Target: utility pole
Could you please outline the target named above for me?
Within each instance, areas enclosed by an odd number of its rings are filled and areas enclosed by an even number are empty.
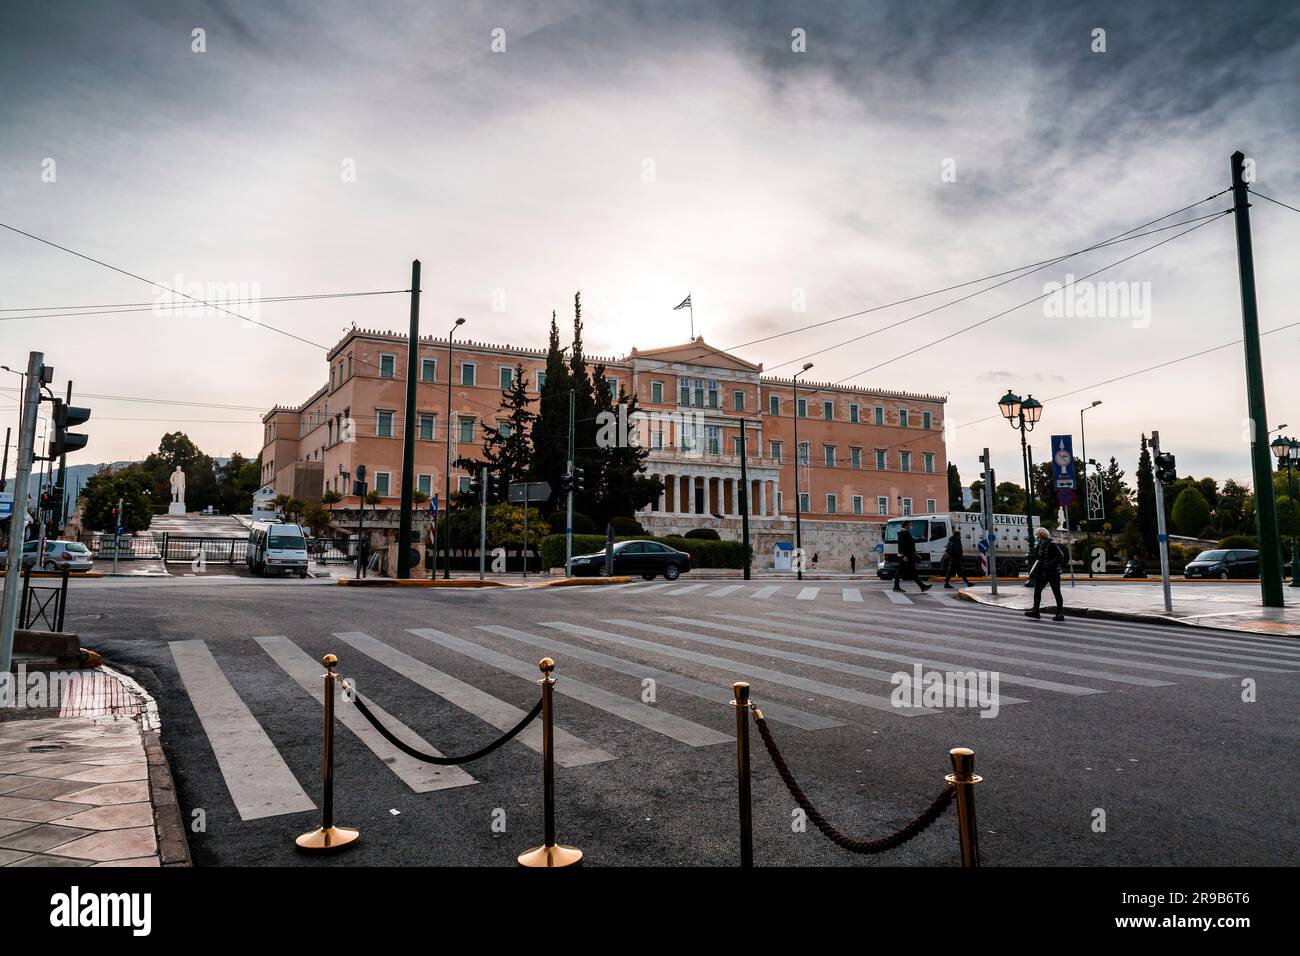
[[[6,490],[7,466],[7,461],[9,452],[11,435],[11,428],[7,426],[3,460],[0,458],[0,491]]]
[[[364,516],[365,496],[367,491],[366,468],[365,464],[358,464],[355,469],[356,477],[353,490],[359,501],[357,556],[357,567],[355,577],[359,579],[365,576],[365,563],[368,557],[368,550],[364,533]]]
[[[1164,605],[1166,613],[1172,613],[1172,602],[1169,566],[1168,543],[1164,503],[1164,484],[1157,473],[1155,477],[1155,499],[1158,527],[1158,547],[1161,566],[1162,582]],[[1153,460],[1160,455],[1158,431],[1152,430],[1150,444]]]
[[[571,388],[569,394],[569,417],[567,467],[566,473],[569,477],[567,494],[566,517],[566,555],[565,574],[566,578],[571,577],[573,519],[574,463],[574,426],[575,390]]]
[[[1251,453],[1259,550],[1262,604],[1267,607],[1284,607],[1281,551],[1267,418],[1254,275],[1252,238],[1249,217],[1248,187],[1243,172],[1245,157],[1240,150],[1230,156],[1240,286],[1249,420],[1252,433]]]
[[[25,529],[27,491],[33,460],[36,421],[40,400],[40,390],[45,374],[43,352],[30,352],[24,391],[20,399],[20,419],[13,496],[14,508],[10,524],[7,566],[0,598],[0,675],[8,675],[11,665]]]
[[[416,394],[419,371],[419,318],[421,262],[415,259],[412,263],[410,301],[406,399],[403,435],[403,450],[398,545],[397,578],[402,579],[411,577],[411,542],[414,474]]]
[[[488,491],[488,474],[487,465],[482,465],[480,475],[480,560],[479,577],[480,581],[484,580],[485,574],[486,532],[487,501]]]
[[[994,528],[994,502],[995,474],[992,465],[988,447],[983,450],[980,460],[984,467],[981,501],[988,572],[991,588],[991,595],[996,596],[998,592],[996,557],[996,534]]]
[[[740,458],[741,482],[739,492],[739,505],[742,521],[742,540],[745,557],[743,571],[743,580],[751,580],[749,505],[749,491],[747,471],[746,418],[741,418],[740,423],[739,450]]]
[[[120,546],[120,530],[122,526],[124,518],[124,498],[119,497],[113,531],[114,536],[113,555],[113,574],[116,575],[118,571],[118,561]],[[167,558],[164,552],[164,563]]]

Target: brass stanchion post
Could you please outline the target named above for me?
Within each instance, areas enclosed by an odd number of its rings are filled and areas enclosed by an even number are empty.
[[[754,708],[750,698],[750,684],[739,680],[732,685],[735,697],[731,702],[736,714],[738,803],[740,830],[741,867],[753,867],[750,740],[749,731],[750,710]]]
[[[968,748],[952,748],[949,754],[954,773],[945,776],[945,780],[955,788],[961,854],[963,867],[972,868],[979,866],[974,786],[984,779],[974,772],[974,752]]]
[[[328,654],[321,660],[326,669],[324,676],[324,700],[322,824],[319,829],[303,834],[296,839],[296,845],[303,850],[318,852],[337,850],[354,842],[359,838],[359,830],[334,826],[333,817],[334,733],[335,713],[335,685],[339,678],[333,671],[338,662],[336,655]]]
[[[517,858],[518,864],[525,867],[551,868],[566,867],[580,864],[583,857],[582,851],[574,847],[557,845],[555,831],[554,774],[553,689],[556,681],[550,676],[556,663],[548,657],[538,662],[543,678],[538,682],[542,689],[544,805],[544,845],[524,853]]]

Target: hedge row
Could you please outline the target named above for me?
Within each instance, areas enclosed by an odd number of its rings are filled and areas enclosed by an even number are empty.
[[[690,553],[693,568],[722,568],[739,569],[744,567],[745,551],[742,543],[733,541],[712,541],[674,537],[656,537],[636,536],[636,540],[651,540]],[[537,548],[545,568],[562,568],[565,564],[565,537],[562,533],[544,537]],[[602,551],[605,546],[605,537],[601,535],[581,535],[575,534],[573,538],[573,555],[581,555]],[[616,541],[632,539],[625,537],[616,537]]]

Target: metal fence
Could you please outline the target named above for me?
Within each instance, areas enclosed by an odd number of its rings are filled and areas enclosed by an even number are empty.
[[[307,548],[310,560],[319,565],[338,564],[349,564],[355,560],[356,541],[351,539],[345,540],[338,540],[327,538],[307,538]]]
[[[166,533],[162,536],[161,554],[163,562],[178,562],[191,563],[201,560],[206,564],[229,565],[245,563],[247,538],[184,536]]]
[[[94,558],[110,560],[116,555],[119,560],[149,559],[158,560],[161,556],[158,542],[152,533],[146,532],[135,535],[124,535],[116,538],[111,534],[94,532],[80,535],[79,541],[87,547]]]
[[[48,631],[62,633],[65,617],[69,572],[66,568],[62,570],[59,583],[55,585],[31,584],[31,567],[24,569],[19,609],[17,617],[17,627],[24,629],[34,629],[42,621]]]

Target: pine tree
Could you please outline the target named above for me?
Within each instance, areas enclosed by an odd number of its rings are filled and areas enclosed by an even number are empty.
[[[948,496],[949,500],[948,507],[949,511],[960,511],[964,509],[962,483],[956,464],[949,462],[947,470]]]
[[[553,491],[553,502],[559,500],[562,477],[567,467],[569,414],[569,372],[560,343],[556,315],[553,311],[550,326],[546,364],[546,379],[539,391],[539,405],[536,419],[531,430],[532,464],[528,474],[532,480],[549,482]],[[538,503],[549,510],[550,503]]]
[[[636,420],[639,410],[635,395],[630,397],[621,386],[617,396],[613,395],[604,365],[596,365],[593,376],[594,392],[597,419],[596,448],[596,462],[587,474],[587,493],[582,511],[593,518],[599,529],[615,517],[633,517],[636,512],[658,498],[664,487],[662,481],[646,477],[642,472],[650,450],[634,443],[637,438]]]
[[[582,337],[583,329],[581,303],[581,292],[576,292],[574,298],[573,336],[568,367],[568,384],[573,393],[574,435],[574,465],[583,469],[585,490],[575,495],[575,510],[586,515],[599,501],[599,473],[602,463],[596,441],[598,425],[596,420],[597,410],[595,384],[587,365]]]
[[[1145,434],[1142,434],[1137,479],[1138,484],[1137,497],[1137,521],[1144,557],[1154,556],[1158,553],[1156,504],[1153,465]]]
[[[529,477],[532,460],[531,431],[537,415],[530,409],[531,400],[528,395],[527,382],[522,365],[517,363],[511,387],[502,391],[501,409],[508,414],[502,425],[482,424],[484,438],[482,463],[487,465],[490,475],[497,481],[503,495],[510,483],[524,480]]]

